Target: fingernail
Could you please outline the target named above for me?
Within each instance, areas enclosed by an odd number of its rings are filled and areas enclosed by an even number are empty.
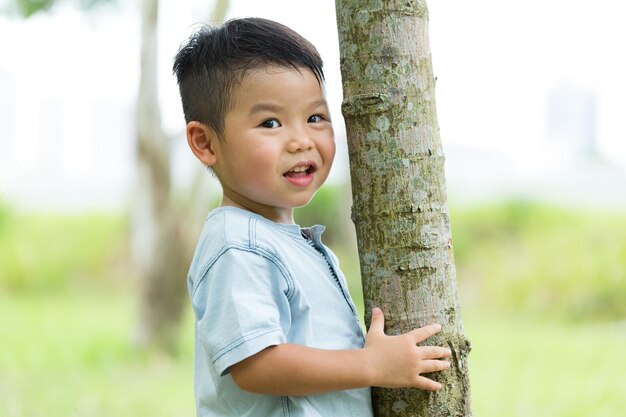
[[[373,316],[374,315],[377,315],[382,314],[382,310],[380,308],[376,307],[374,307],[372,311]]]

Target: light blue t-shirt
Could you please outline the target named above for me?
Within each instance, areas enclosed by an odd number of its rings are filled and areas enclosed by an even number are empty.
[[[232,207],[220,207],[209,214],[199,240],[189,274],[188,285],[195,314],[195,391],[198,417],[229,416],[272,417],[276,416],[309,417],[372,417],[370,388],[341,391],[309,396],[287,397],[254,394],[238,389],[229,372],[230,366],[270,346],[285,343],[293,343],[321,349],[356,349],[364,347],[364,334],[336,257],[320,240],[323,226],[302,229],[297,225],[276,223],[248,211]]]

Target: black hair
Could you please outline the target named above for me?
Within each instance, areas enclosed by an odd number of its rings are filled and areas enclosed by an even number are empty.
[[[225,115],[231,105],[230,94],[235,83],[242,80],[247,71],[269,65],[274,65],[293,68],[297,70],[308,69],[315,75],[319,83],[323,83],[324,77],[321,57],[313,45],[293,30],[277,22],[260,18],[241,18],[230,20],[218,27],[204,26],[194,33],[180,48],[175,58],[173,71],[177,78],[186,122],[198,121],[212,128],[218,135],[222,133]]]

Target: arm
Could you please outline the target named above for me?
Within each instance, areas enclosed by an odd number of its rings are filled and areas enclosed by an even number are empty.
[[[437,390],[441,388],[440,384],[419,374],[439,371],[449,368],[449,362],[438,360],[450,356],[450,350],[439,347],[418,347],[417,344],[440,331],[440,325],[431,325],[420,328],[399,336],[388,336],[384,334],[384,317],[380,309],[374,309],[371,326],[363,349],[347,350],[322,350],[294,344],[283,344],[270,347],[230,367],[231,374],[236,384],[243,390],[262,394],[299,396],[371,386],[379,386],[392,388],[403,387],[413,387],[429,390]]]

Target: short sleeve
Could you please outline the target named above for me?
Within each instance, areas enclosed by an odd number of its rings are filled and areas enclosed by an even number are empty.
[[[282,271],[274,261],[259,254],[240,249],[232,248],[225,251],[211,266],[195,290],[192,299],[197,321],[197,335],[206,353],[220,375],[227,373],[229,367],[255,354],[268,347],[286,342],[286,334],[290,324],[290,314],[287,281]]]

